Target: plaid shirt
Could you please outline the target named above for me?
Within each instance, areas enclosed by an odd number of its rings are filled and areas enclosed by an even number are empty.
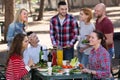
[[[67,45],[72,46],[73,46],[77,39],[78,33],[78,24],[76,20],[70,15],[67,14],[62,26],[60,23],[60,21],[58,15],[55,15],[55,16],[51,18],[50,23],[50,35],[53,46],[62,46],[60,47],[69,46]]]
[[[96,75],[94,77],[98,79],[103,78],[108,78],[110,75],[110,58],[109,54],[106,49],[101,46],[96,50],[92,49],[94,50],[92,50],[90,55],[89,56],[89,67],[91,70],[95,70],[96,71]]]

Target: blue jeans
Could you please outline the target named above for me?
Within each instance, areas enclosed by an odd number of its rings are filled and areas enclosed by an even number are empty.
[[[88,55],[84,54],[84,52],[81,53],[80,51],[80,47],[77,47],[78,58],[79,62],[80,62],[85,66],[83,67],[87,67],[88,61]]]
[[[77,47],[77,53],[79,62],[81,62],[81,60],[83,55],[84,54],[80,52],[80,47]]]
[[[82,57],[81,62],[84,66],[85,67],[87,67],[88,63],[88,56],[90,56],[83,53]]]
[[[109,48],[108,51],[110,55],[110,58],[111,60],[114,55],[114,46],[113,48]]]
[[[63,48],[63,60],[69,60],[70,61],[74,56],[74,47],[70,47],[72,48]]]

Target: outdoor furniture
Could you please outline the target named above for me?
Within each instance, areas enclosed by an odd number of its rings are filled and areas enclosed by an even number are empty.
[[[5,75],[5,66],[1,64],[0,65],[0,80],[6,80]]]
[[[35,70],[34,75],[36,79],[33,80],[40,80],[42,77],[42,80],[52,80],[65,79],[74,79],[83,78],[87,78],[87,80],[91,80],[91,74],[82,73],[78,74],[74,74],[66,75],[65,74],[61,75],[56,75],[54,74],[50,75],[49,76],[47,72],[41,72],[36,69]]]
[[[2,40],[1,37],[2,34],[4,30],[4,21],[0,21],[0,42]]]

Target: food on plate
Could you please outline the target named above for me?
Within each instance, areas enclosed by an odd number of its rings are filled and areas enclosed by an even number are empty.
[[[47,62],[43,62],[45,63],[38,63],[35,65],[36,67],[45,68],[47,67]]]
[[[67,68],[65,69],[69,68],[73,68],[73,66],[69,65],[62,65],[62,68]]]
[[[82,44],[89,43],[89,41],[85,39],[86,40],[82,40]]]
[[[61,72],[59,71],[63,68],[60,66],[53,66],[52,68],[52,72]]]
[[[78,73],[77,74],[81,73],[81,70],[79,69],[74,69],[69,72],[71,73],[76,73],[74,74]]]
[[[83,64],[79,64],[80,69],[83,69],[84,68]]]
[[[76,65],[78,62],[78,58],[77,57],[73,57],[75,58],[71,59],[70,65],[72,66],[76,66]]]

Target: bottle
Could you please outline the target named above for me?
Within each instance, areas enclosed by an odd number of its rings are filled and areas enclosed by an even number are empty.
[[[52,52],[52,66],[57,65],[57,55],[55,54],[57,54],[55,49],[53,49]]]
[[[61,66],[62,66],[63,56],[63,51],[62,47],[58,47],[57,52],[57,64]]]
[[[44,62],[43,57],[44,55],[42,46],[41,45],[39,56],[39,63],[43,63]]]
[[[51,51],[49,51],[48,58],[48,62],[52,62],[52,56]]]

